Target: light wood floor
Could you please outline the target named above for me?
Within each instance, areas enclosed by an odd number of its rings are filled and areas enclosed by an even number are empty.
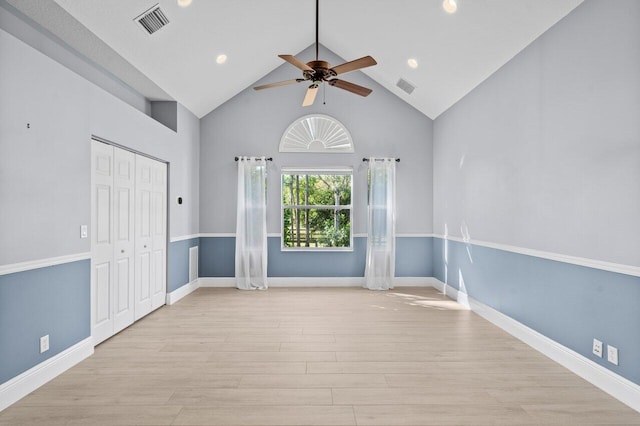
[[[0,425],[40,424],[45,425],[511,425],[640,425],[640,415],[509,335],[430,288],[399,288],[385,293],[353,288],[321,289],[272,289],[262,292],[201,288],[173,306],[162,308],[96,348],[96,354],[0,413]]]

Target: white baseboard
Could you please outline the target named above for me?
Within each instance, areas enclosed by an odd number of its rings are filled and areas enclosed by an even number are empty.
[[[171,305],[175,303],[179,300],[188,295],[197,289],[200,286],[198,278],[190,283],[183,286],[171,292],[166,295],[166,304]]]
[[[0,385],[0,411],[3,410],[70,368],[93,354],[94,350],[91,336],[76,344],[62,352],[35,366],[12,379]]]
[[[452,299],[457,301],[465,307],[470,308],[469,299],[467,293],[460,292],[456,289],[442,282],[435,278],[431,278],[431,286],[442,292],[446,296]]]
[[[267,282],[269,287],[361,287],[364,283],[364,278],[360,277],[269,277]]]
[[[456,301],[466,300],[471,310],[490,322],[512,335],[607,393],[640,413],[640,386],[611,371],[578,353],[543,335],[519,322],[449,286],[434,278],[434,287]]]
[[[232,287],[236,287],[236,282],[234,277],[200,277],[198,279],[199,287],[214,287],[219,288]]]
[[[394,287],[432,287],[434,278],[430,277],[394,277]]]
[[[268,277],[267,281],[269,287],[277,288],[278,287],[362,287],[365,281],[363,277]],[[433,278],[429,277],[395,277],[394,282],[396,287],[411,287],[422,286],[426,287],[433,286]],[[202,277],[198,279],[199,287],[236,287],[235,278],[231,277]]]

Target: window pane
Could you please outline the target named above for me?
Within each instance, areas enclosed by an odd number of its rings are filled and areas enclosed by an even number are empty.
[[[282,187],[282,199],[283,205],[306,205],[308,191],[307,190],[307,186],[308,176],[304,175],[282,175],[283,182]]]
[[[282,201],[283,205],[324,205],[330,206],[337,205],[351,205],[351,175],[326,175],[282,174]]]
[[[305,209],[300,209],[289,208],[284,209],[283,220],[283,245],[286,247],[312,247],[312,231],[309,220],[309,211]]]
[[[314,195],[317,194],[319,202],[314,202],[315,205],[347,205],[351,204],[351,175],[316,175],[314,182]]]
[[[314,248],[337,247],[350,247],[350,209],[339,210],[333,209],[305,209],[285,208],[283,213],[283,247],[310,247]]]

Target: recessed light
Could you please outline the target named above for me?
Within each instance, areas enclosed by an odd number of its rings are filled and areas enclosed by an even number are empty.
[[[217,64],[223,64],[225,63],[227,59],[227,55],[223,54],[221,54],[217,56],[216,60]]]
[[[456,12],[457,10],[457,1],[455,0],[444,0],[442,4],[443,9],[448,13],[452,14]]]
[[[418,67],[418,63],[416,59],[412,58],[411,58],[407,60],[407,62],[408,66],[414,69]]]
[[[182,7],[186,7],[190,5],[192,2],[192,0],[177,0],[178,5]]]

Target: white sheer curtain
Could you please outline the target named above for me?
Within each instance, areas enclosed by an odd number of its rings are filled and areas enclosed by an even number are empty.
[[[266,161],[264,157],[259,158],[242,157],[238,158],[238,185],[237,208],[236,245],[235,267],[236,285],[239,290],[267,289],[267,242],[266,219]]]
[[[395,169],[396,161],[392,158],[381,159],[369,158],[369,196],[367,253],[365,275],[365,287],[372,290],[387,290],[393,288],[393,282],[395,271],[395,201],[396,195],[395,184]]]

